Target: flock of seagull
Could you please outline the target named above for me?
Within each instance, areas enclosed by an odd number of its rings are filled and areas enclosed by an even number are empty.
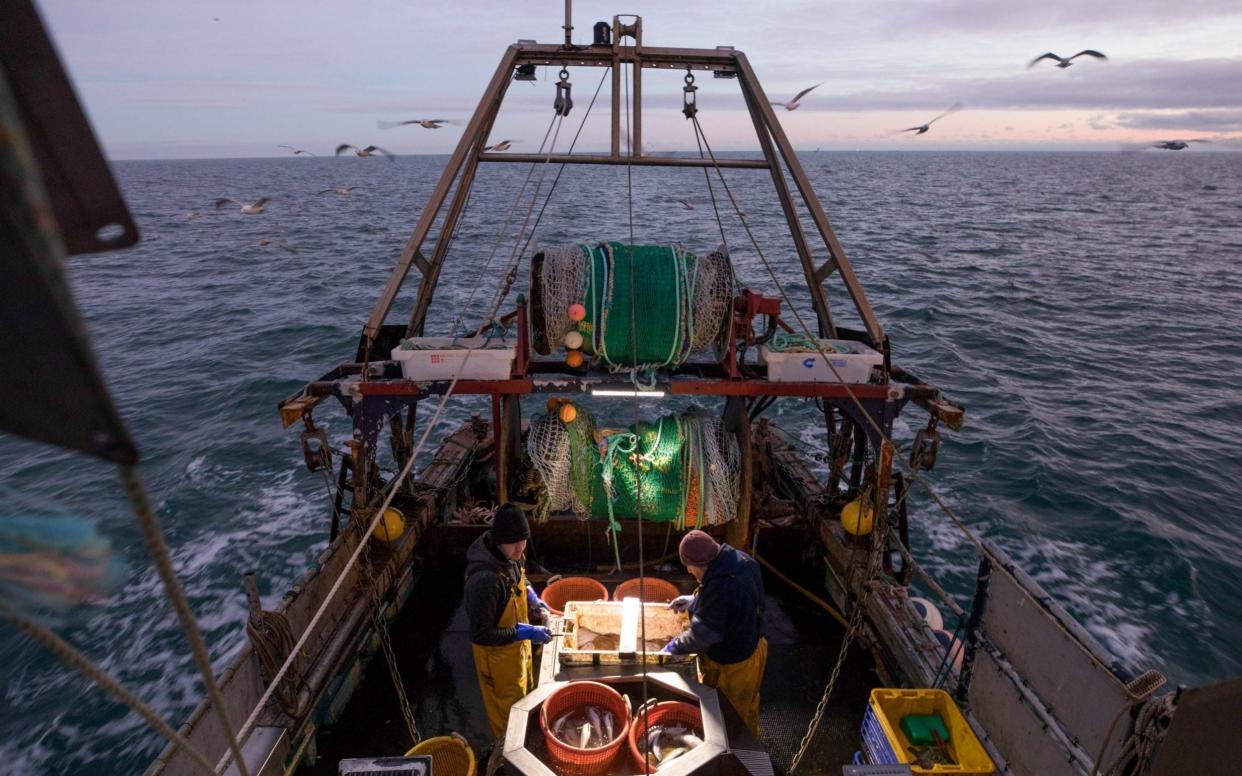
[[[1109,60],[1106,55],[1094,49],[1085,49],[1067,57],[1063,57],[1053,52],[1046,52],[1028,62],[1027,69],[1032,68],[1045,59],[1056,63],[1055,67],[1062,69],[1072,66],[1077,58],[1086,56],[1103,61]],[[912,131],[915,136],[927,133],[933,123],[961,109],[963,105],[958,101],[942,113],[924,124],[897,130],[892,134],[901,134]],[[1189,147],[1189,143],[1208,143],[1205,139],[1179,140],[1163,140],[1152,143],[1151,147],[1167,150],[1183,150]],[[801,106],[801,100],[823,83],[821,82],[799,92],[789,101],[770,101],[772,105],[782,107],[789,111],[795,110]]]
[[[1028,62],[1028,70],[1044,60],[1051,60],[1059,70],[1068,68],[1080,57],[1088,57],[1103,61],[1109,60],[1106,55],[1094,49],[1085,49],[1066,58],[1052,52],[1046,52]],[[220,210],[233,206],[243,215],[259,215],[273,201],[273,197],[266,196],[249,203],[223,197],[215,200],[215,209]],[[415,125],[425,129],[434,130],[461,123],[451,119],[410,119],[398,121],[377,120],[376,127],[382,130]],[[394,154],[374,144],[364,146],[342,143],[335,148],[334,156],[339,156],[351,151],[358,157],[382,156],[394,161]],[[962,103],[958,102],[924,124],[897,130],[892,134],[914,133],[914,136],[926,134],[934,123],[963,108]],[[824,83],[821,82],[800,91],[789,101],[771,101],[772,105],[782,107],[787,111],[794,111],[800,107],[804,98]],[[1184,150],[1192,143],[1208,143],[1205,139],[1155,141],[1151,146],[1165,150]],[[317,195],[334,194],[347,198],[361,186],[343,186],[320,190]],[[508,150],[520,140],[505,139],[483,148],[484,152],[500,153]],[[279,145],[294,155],[317,156],[312,151],[289,145]],[[274,245],[290,252],[297,252],[294,248],[276,240],[264,239],[259,242],[260,246]],[[202,212],[190,211],[184,215],[187,221],[201,218]],[[679,198],[678,202],[687,210],[694,210],[696,206]]]

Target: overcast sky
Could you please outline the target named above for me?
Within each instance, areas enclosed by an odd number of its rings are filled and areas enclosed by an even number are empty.
[[[807,86],[823,82],[795,112],[780,111],[781,122],[797,146],[804,149],[1105,149],[1160,139],[1211,137],[1218,148],[1242,141],[1242,0],[850,0],[806,2],[628,0],[620,4],[580,0],[574,4],[575,43],[589,43],[592,23],[623,11],[642,15],[646,45],[708,48],[728,44],[746,52],[770,98],[786,99]],[[106,151],[113,158],[275,156],[283,143],[330,155],[336,143],[378,144],[398,154],[450,152],[462,128],[376,130],[376,119],[469,118],[505,47],[521,37],[560,43],[563,2],[369,0],[362,2],[86,0],[42,0],[40,7]],[[681,74],[657,73],[644,80],[644,139],[653,149],[689,149],[695,142],[681,112]],[[713,146],[724,149],[754,148],[753,132],[734,83],[699,76],[700,118]],[[523,140],[513,150],[534,150],[548,122],[555,88],[542,72],[536,85],[514,83],[492,137]],[[1046,61],[1029,70],[1026,63],[1046,50],[1068,56],[1087,47],[1107,53],[1108,63],[1082,57],[1064,71]],[[603,71],[571,70],[577,112],[584,109]],[[579,148],[603,148],[608,113],[596,109]],[[959,100],[966,108],[941,120],[924,136],[894,134],[895,130],[924,123]]]

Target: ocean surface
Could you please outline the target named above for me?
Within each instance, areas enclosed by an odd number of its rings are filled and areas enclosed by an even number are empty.
[[[1192,153],[808,153],[802,159],[903,367],[936,384],[968,409],[965,429],[947,435],[930,482],[967,524],[1012,554],[1110,650],[1133,668],[1159,667],[1176,683],[1199,684],[1242,673],[1242,534],[1235,491],[1242,479],[1242,154]],[[109,383],[144,455],[145,473],[181,577],[221,667],[244,639],[243,571],[260,568],[265,602],[270,606],[325,546],[330,518],[322,480],[303,468],[296,429],[281,430],[278,401],[353,355],[360,331],[446,159],[431,157],[120,162],[115,171],[144,238],[136,249],[70,259],[69,276]],[[178,726],[201,697],[197,675],[111,467],[6,436],[0,443],[0,492],[6,512],[91,516],[125,561],[126,585],[110,599],[59,617],[57,630]],[[20,773],[136,773],[164,744],[134,715],[8,628],[0,628],[0,762]],[[512,259],[521,262],[514,293],[525,290],[529,251],[514,247],[518,224],[533,225],[557,170],[495,164],[481,172],[436,295],[427,333],[445,333],[478,320]],[[701,170],[634,170],[632,184],[636,241],[677,241],[701,253],[721,238]],[[625,169],[568,169],[555,188],[533,238],[537,244],[628,238]],[[766,171],[729,171],[727,177],[767,259],[809,320],[805,284]],[[970,543],[917,491],[911,502],[915,552],[960,595],[967,596],[974,564]],[[777,292],[735,216],[725,207],[725,229],[741,279],[765,294]],[[809,446],[823,444],[816,414],[796,399],[769,411]],[[452,404],[429,439],[433,444],[470,412],[487,412],[481,399]],[[260,216],[212,208],[215,197],[252,198],[277,197]],[[343,411],[327,403],[315,415],[337,443],[349,433]],[[405,320],[418,285],[415,270],[389,318]],[[898,441],[908,442],[924,414],[911,406],[897,425]],[[839,324],[854,321],[848,297],[837,288],[829,293]],[[358,185],[349,198],[319,190]]]

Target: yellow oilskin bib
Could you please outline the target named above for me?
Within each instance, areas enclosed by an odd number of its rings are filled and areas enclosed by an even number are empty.
[[[504,733],[511,706],[532,690],[534,685],[531,644],[529,640],[519,640],[503,646],[484,646],[472,644],[476,672],[490,727],[493,737],[498,738]],[[514,628],[518,623],[529,623],[526,595],[527,581],[523,572],[516,589],[510,589],[509,599],[495,627]]]
[[[758,737],[759,727],[760,690],[766,664],[768,649],[766,638],[761,637],[751,656],[737,663],[727,664],[717,663],[701,653],[698,658],[699,678],[703,684],[715,688],[728,699],[753,734]]]

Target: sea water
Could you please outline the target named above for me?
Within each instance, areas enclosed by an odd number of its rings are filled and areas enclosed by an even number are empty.
[[[1242,547],[1234,489],[1242,479],[1242,269],[1242,154],[1140,153],[820,153],[802,160],[892,346],[893,360],[966,406],[966,426],[946,436],[929,482],[966,524],[1010,553],[1110,650],[1132,668],[1159,667],[1176,682],[1203,683],[1242,673]],[[220,668],[244,642],[243,572],[258,568],[265,605],[272,606],[326,545],[330,512],[321,475],[305,471],[295,429],[282,430],[276,404],[354,354],[360,332],[447,158],[432,157],[119,162],[115,172],[144,238],[133,250],[70,258],[66,268],[108,382],[143,454],[144,471],[184,585]],[[632,192],[634,241],[680,242],[697,253],[713,249],[722,239],[702,170],[569,168],[493,165],[481,171],[435,296],[427,334],[446,334],[480,322],[510,266],[519,267],[505,310],[527,286],[528,257],[534,246],[631,237],[627,191]],[[127,584],[108,601],[71,612],[56,623],[59,632],[178,726],[201,698],[201,684],[111,467],[7,436],[0,443],[0,489],[7,511],[92,516],[127,564]],[[26,639],[0,628],[0,759],[23,773],[139,772],[164,744],[143,722]],[[759,293],[778,295],[761,253],[808,324],[812,317],[802,272],[766,171],[727,171],[736,210],[713,174],[713,188],[739,277]],[[970,543],[923,493],[910,497],[915,554],[966,602],[975,561]],[[809,404],[791,398],[768,411],[814,455],[824,443],[822,420]],[[485,398],[452,402],[427,438],[430,447],[472,412],[488,413]],[[338,446],[350,432],[343,412],[329,400],[314,415]],[[217,196],[246,200],[276,197],[260,216],[212,208]],[[858,327],[857,315],[833,276],[829,296],[838,324]],[[387,320],[406,321],[419,283],[413,269]],[[907,444],[926,417],[910,406],[896,425],[897,442]],[[827,257],[809,219],[803,219],[819,262]],[[743,212],[759,246],[752,245],[735,210]],[[358,185],[349,198],[321,189]]]

